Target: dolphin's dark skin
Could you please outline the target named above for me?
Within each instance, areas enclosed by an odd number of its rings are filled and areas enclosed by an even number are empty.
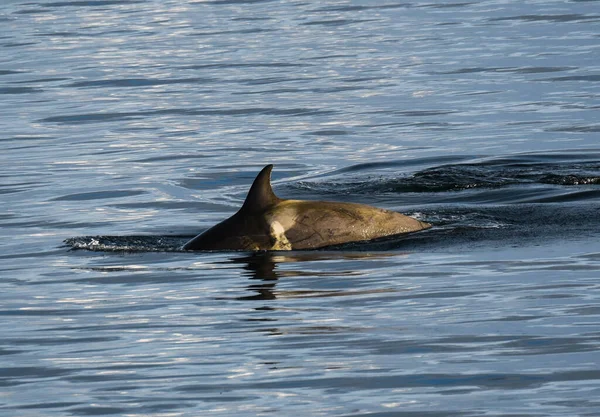
[[[312,249],[358,241],[365,241],[383,237],[408,233],[430,228],[429,224],[395,212],[361,204],[351,203],[319,201],[284,200],[276,196],[271,187],[270,176],[273,165],[267,165],[258,175],[254,181],[243,205],[237,213],[192,239],[183,246],[184,250],[196,251],[207,250],[293,250]]]

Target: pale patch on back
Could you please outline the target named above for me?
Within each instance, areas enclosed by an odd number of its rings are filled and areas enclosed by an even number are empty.
[[[272,245],[271,250],[291,250],[292,246],[285,234],[285,230],[283,226],[277,221],[272,221],[270,224],[269,234]]]

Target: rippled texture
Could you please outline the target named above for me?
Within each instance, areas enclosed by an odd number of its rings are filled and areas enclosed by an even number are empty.
[[[211,1],[3,1],[0,9],[0,414],[9,416],[108,415],[155,416],[472,416],[597,416],[600,405],[600,243],[599,51],[597,1],[480,2],[294,1],[215,0]],[[188,253],[178,250],[184,240],[230,215],[240,205],[254,176],[266,163],[275,163],[274,186],[281,197],[362,202],[403,212],[433,223],[435,228],[415,235],[312,252],[270,253]]]

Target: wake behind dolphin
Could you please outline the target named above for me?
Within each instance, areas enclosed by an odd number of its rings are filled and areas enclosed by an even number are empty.
[[[332,178],[316,183],[289,184],[288,187],[308,188],[319,194],[390,194],[417,193],[422,206],[419,211],[436,225],[435,230],[424,233],[398,234],[389,238],[366,241],[349,241],[345,244],[332,245],[335,249],[366,251],[410,250],[461,252],[502,247],[522,247],[541,246],[556,240],[573,242],[598,237],[598,226],[600,194],[600,158],[596,149],[588,152],[534,153],[489,157],[456,157],[452,164],[435,165],[448,159],[419,161],[411,166],[424,166],[414,173],[406,172],[406,161],[391,161],[379,166],[399,169],[400,173],[375,180],[337,182]],[[186,233],[177,235],[99,235],[70,237],[63,242],[71,249],[106,252],[177,252],[183,250],[184,244],[194,237]],[[361,164],[339,170],[339,174],[374,168]],[[294,231],[284,229],[283,234],[294,249]],[[318,208],[320,202],[303,202]],[[279,246],[287,246],[280,235]],[[330,203],[338,207],[344,207],[345,203]],[[268,226],[262,235],[270,235]],[[287,228],[285,222],[278,220],[279,224]],[[321,228],[332,227],[332,221]]]
[[[273,165],[267,165],[257,176],[252,185],[244,203],[237,213],[192,239],[183,246],[184,250],[196,251],[207,250],[292,250],[314,249],[353,242],[367,241],[379,238],[404,234],[430,228],[430,224],[395,212],[362,204],[320,201],[285,200],[276,196],[272,189],[270,178]]]

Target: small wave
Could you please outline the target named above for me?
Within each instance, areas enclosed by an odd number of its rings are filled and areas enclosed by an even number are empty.
[[[2,87],[4,88],[0,88],[0,95],[19,94],[23,94],[36,93],[43,92],[43,90],[38,88],[30,87]]]
[[[52,200],[55,201],[73,201],[96,200],[100,199],[102,200],[116,198],[121,198],[125,197],[141,195],[145,193],[145,191],[139,190],[114,190],[110,191],[85,192],[66,195],[57,197]]]
[[[69,238],[64,241],[64,244],[74,250],[85,250],[97,252],[167,252],[180,251],[183,244],[189,240],[192,236],[179,236],[84,236]]]
[[[174,79],[163,79],[141,78],[122,78],[118,79],[110,79],[74,82],[66,87],[74,87],[78,88],[85,87],[97,87],[101,88],[112,87],[122,88],[127,87],[137,87],[156,86],[174,84],[204,84],[213,82],[216,80],[209,78],[196,78]]]
[[[490,22],[511,21],[538,22],[556,23],[575,22],[579,22],[589,20],[596,20],[600,17],[597,15],[571,14],[557,14],[553,15],[525,15],[513,16],[494,18],[489,19]]]
[[[467,161],[425,168],[411,174],[405,173],[397,175],[366,180],[359,178],[346,178],[341,181],[336,180],[319,182],[304,181],[298,184],[299,188],[338,194],[391,193],[434,193],[484,188],[488,189],[537,184],[571,186],[594,185],[600,184],[600,155],[574,154],[568,157],[551,154],[508,157],[494,159]],[[340,170],[334,174],[363,171],[372,168],[396,168],[400,171],[404,171],[402,161],[393,162],[382,164],[361,164]]]
[[[325,115],[334,114],[336,111],[316,108],[274,108],[252,107],[250,108],[240,108],[220,109],[216,108],[190,109],[180,108],[152,111],[122,112],[105,112],[93,113],[73,114],[47,117],[39,120],[39,122],[46,123],[55,123],[69,125],[129,120],[129,119],[168,115],[220,116],[233,116],[266,115],[286,116],[293,117],[302,116]]]
[[[58,7],[100,7],[116,5],[121,5],[124,3],[119,0],[92,0],[80,1],[74,1],[51,2],[41,6],[49,8]],[[127,3],[143,3],[143,0],[131,0]]]

